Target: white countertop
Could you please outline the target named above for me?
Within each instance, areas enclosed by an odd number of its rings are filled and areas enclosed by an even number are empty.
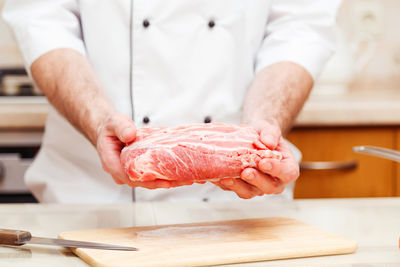
[[[0,228],[25,229],[37,236],[56,237],[59,232],[80,229],[139,226],[225,220],[262,217],[288,217],[297,219],[358,241],[359,248],[356,253],[347,255],[331,256],[242,264],[246,266],[374,266],[400,266],[400,252],[398,245],[400,234],[400,198],[375,198],[373,199],[341,199],[319,200],[296,200],[292,202],[260,202],[242,201],[227,203],[159,203],[120,204],[108,205],[84,205],[4,204],[0,205]],[[0,266],[76,266],[76,267],[88,265],[66,249],[32,245],[17,248],[0,246]]]
[[[13,129],[23,129],[27,130],[36,129],[43,129],[44,127],[48,112],[49,112],[49,104],[45,97],[0,97],[0,129],[4,129],[8,130]]]
[[[400,90],[384,90],[380,91],[376,90],[361,90],[361,89],[339,94],[325,93],[315,93],[311,95],[305,104],[296,121],[295,126],[372,126],[381,125],[383,126],[390,125],[400,126],[400,97]]]

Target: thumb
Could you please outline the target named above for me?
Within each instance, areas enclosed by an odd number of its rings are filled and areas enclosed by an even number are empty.
[[[134,141],[136,137],[136,128],[133,122],[130,118],[125,118],[123,117],[119,119],[114,121],[114,130],[117,137],[124,143],[129,143]]]
[[[266,145],[269,149],[275,149],[278,145],[279,141],[281,137],[281,133],[280,128],[272,125],[268,125],[271,127],[266,127],[261,130],[260,135],[260,139],[262,143]]]

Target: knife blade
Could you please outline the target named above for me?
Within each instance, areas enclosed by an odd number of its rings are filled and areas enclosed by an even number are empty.
[[[11,245],[18,246],[26,244],[51,245],[73,248],[84,248],[97,249],[112,250],[133,251],[137,251],[138,249],[134,247],[119,246],[117,245],[99,243],[82,241],[61,239],[51,238],[33,237],[30,232],[26,231],[18,230],[4,229],[0,229],[0,244],[5,245]]]

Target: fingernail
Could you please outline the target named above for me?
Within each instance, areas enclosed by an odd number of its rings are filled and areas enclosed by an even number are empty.
[[[263,138],[263,143],[268,144],[266,145],[273,146],[270,148],[275,148],[277,144],[276,140],[275,140],[276,138],[274,136],[270,135],[264,135]]]
[[[131,132],[131,128],[128,128],[124,130],[122,134],[122,137],[120,138],[125,139],[126,136]]]
[[[261,140],[257,139],[258,140],[255,140],[254,144],[255,144],[257,148],[262,149],[266,149],[268,148],[264,145],[266,144],[263,144]]]
[[[227,180],[222,183],[225,185],[230,186],[234,184],[234,181],[232,180]]]
[[[281,183],[281,182],[279,178],[275,177],[272,176],[271,178],[273,179],[277,186],[278,185]]]
[[[246,176],[246,179],[249,180],[253,180],[255,177],[254,173],[251,172],[251,173]]]
[[[272,170],[272,164],[269,162],[267,162],[263,164],[263,168],[265,171],[269,171]]]

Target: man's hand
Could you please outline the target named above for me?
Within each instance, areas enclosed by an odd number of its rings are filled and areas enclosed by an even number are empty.
[[[241,179],[229,179],[223,180],[217,183],[222,189],[235,191],[242,198],[251,198],[258,195],[281,193],[287,183],[295,180],[299,175],[299,167],[292,154],[287,144],[282,138],[281,133],[286,134],[289,130],[295,118],[306,100],[313,85],[313,80],[309,72],[301,66],[291,62],[279,62],[266,67],[256,74],[244,100],[242,121],[247,124],[251,125],[259,131],[260,137],[260,141],[255,144],[262,149],[264,145],[270,149],[276,150],[282,153],[283,157],[281,161],[270,159],[264,159],[259,162],[257,169],[253,168],[244,169],[241,175]]]
[[[287,144],[282,137],[279,127],[275,124],[263,121],[259,121],[253,124],[260,135],[260,142],[256,142],[255,145],[261,149],[266,148],[281,152],[283,157],[281,160],[267,158],[261,160],[256,168],[247,168],[242,171],[241,175],[241,179],[223,179],[215,184],[221,187],[222,189],[234,191],[239,197],[247,199],[266,194],[279,194],[283,192],[285,185],[297,179],[299,175],[299,167],[290,150]]]
[[[134,182],[130,180],[121,164],[120,157],[121,151],[126,144],[134,141],[136,137],[136,128],[133,121],[126,115],[115,113],[107,118],[100,126],[98,130],[98,136],[96,144],[97,149],[104,170],[111,175],[117,184],[126,184],[135,187],[142,187],[150,189],[163,188],[167,188],[191,184],[194,182],[182,182],[159,180],[144,182]]]
[[[134,141],[136,134],[136,129],[132,120],[127,116],[117,113],[111,101],[104,91],[100,82],[91,65],[85,56],[72,49],[64,48],[60,48],[51,51],[41,56],[31,65],[31,72],[34,79],[53,106],[79,131],[96,147],[102,163],[104,170],[112,175],[116,183],[121,184],[127,184],[134,187],[143,187],[152,189],[157,188],[167,188],[182,185],[175,182],[164,181],[138,182],[132,182],[127,176],[121,165],[120,158],[120,153],[125,144]]]
[[[117,184],[131,184],[131,182],[121,165],[120,156],[121,151],[126,144],[134,141],[136,137],[136,128],[132,120],[126,115],[116,113],[107,118],[103,124],[98,128],[98,136],[96,146],[104,170],[111,175]]]

